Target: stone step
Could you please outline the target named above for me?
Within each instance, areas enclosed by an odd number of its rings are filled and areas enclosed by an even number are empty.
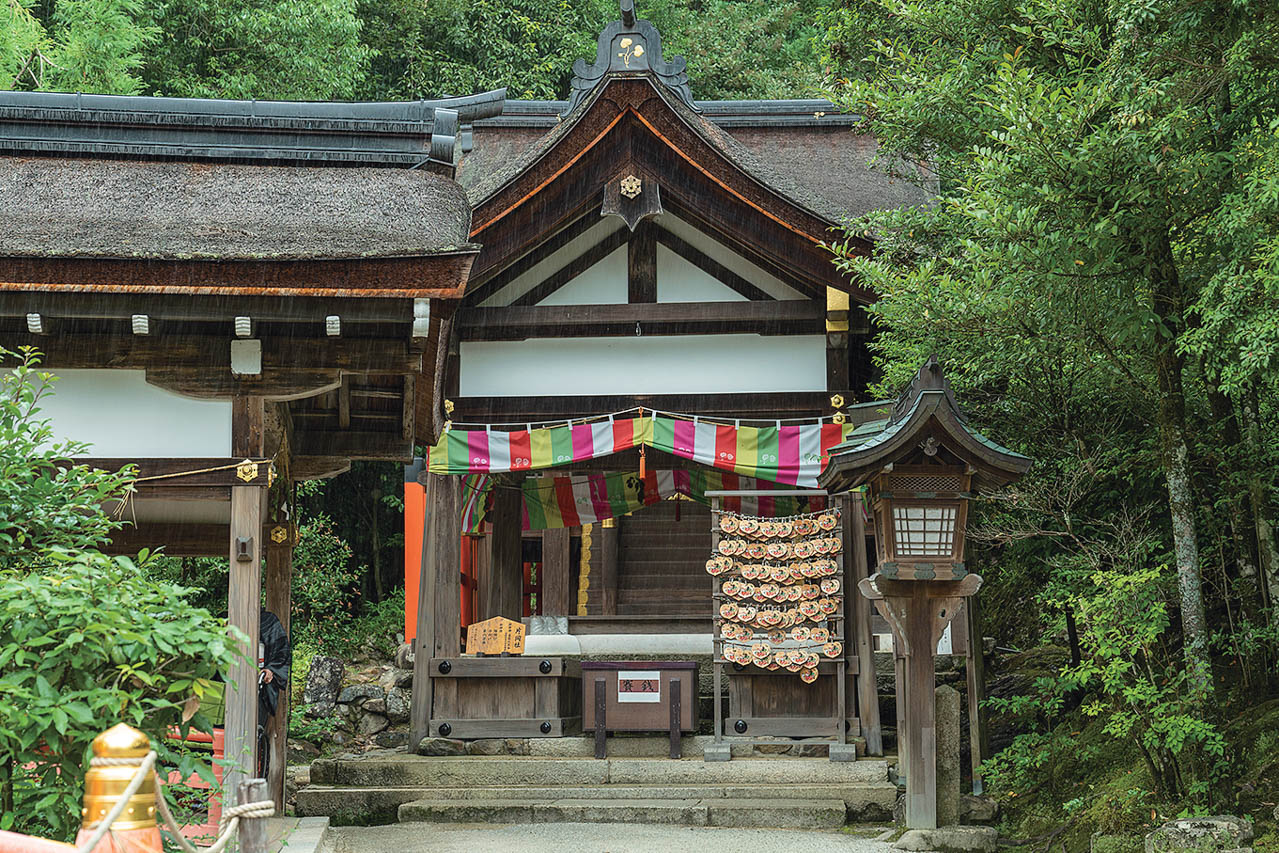
[[[608,785],[665,786],[675,785],[816,784],[886,783],[888,766],[883,759],[863,759],[851,762],[834,762],[820,758],[774,757],[736,758],[730,762],[706,762],[699,758],[676,760],[653,758],[552,758],[497,756],[427,757],[403,754],[369,758],[317,760],[311,764],[311,782],[318,784],[365,787],[557,785],[580,786]]]
[[[585,800],[596,802],[619,800],[661,801],[666,800],[749,801],[818,801],[837,800],[843,803],[848,815],[854,820],[882,820],[890,814],[897,795],[897,788],[889,782],[872,783],[800,785],[644,786],[613,785],[593,786],[488,786],[472,788],[438,787],[355,787],[310,785],[297,791],[297,808],[300,815],[326,815],[335,817],[335,822],[354,822],[357,815],[375,816],[369,822],[392,822],[400,805],[414,801],[503,801],[550,802],[562,800]]]
[[[612,800],[564,798],[559,800],[485,799],[422,799],[403,804],[398,811],[399,822],[535,823],[564,822],[608,823],[632,823],[699,826],[828,829],[842,827],[846,819],[845,803],[838,799],[817,800],[797,799],[622,799]]]

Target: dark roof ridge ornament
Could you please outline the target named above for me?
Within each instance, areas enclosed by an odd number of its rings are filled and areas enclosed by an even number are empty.
[[[663,58],[660,33],[649,21],[637,19],[634,8],[634,0],[620,0],[620,18],[606,26],[599,36],[596,60],[590,65],[580,58],[574,62],[569,103],[563,114],[570,114],[609,73],[627,73],[650,72],[687,106],[697,112],[701,112],[693,102],[686,69],[686,59],[682,56],[675,56],[669,62]]]
[[[900,421],[910,413],[921,394],[928,391],[939,391],[944,393],[945,399],[959,421],[967,424],[967,418],[958,405],[951,388],[943,373],[937,354],[931,354],[917,372],[911,382],[896,401],[890,414],[889,423],[894,424]]]

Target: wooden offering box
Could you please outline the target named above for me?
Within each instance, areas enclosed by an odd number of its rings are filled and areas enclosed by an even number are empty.
[[[578,732],[581,720],[579,679],[581,672],[577,661],[554,657],[460,657],[431,659],[430,670],[434,697],[430,730],[432,735],[461,739],[543,737],[558,737]]]
[[[697,705],[698,667],[695,661],[585,661],[581,663],[582,677],[583,729],[596,731],[596,758],[605,758],[605,732],[610,731],[669,731],[671,738],[671,757],[679,757],[680,731],[695,732],[698,724]]]

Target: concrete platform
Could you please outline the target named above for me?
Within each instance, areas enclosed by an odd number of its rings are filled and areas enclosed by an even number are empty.
[[[314,762],[310,784],[297,792],[298,814],[331,816],[334,825],[390,823],[394,821],[508,823],[571,822],[630,822],[692,826],[762,826],[808,828],[842,826],[846,821],[883,820],[890,816],[898,789],[887,780],[887,763],[880,758],[838,763],[820,758],[763,757],[708,764],[700,759],[614,758],[604,759],[479,756],[423,757],[397,754]]]
[[[435,799],[409,802],[399,808],[399,822],[516,823],[632,823],[658,825],[830,829],[842,827],[847,819],[843,800],[739,799],[620,799],[563,799],[544,802],[525,800],[457,800]]]

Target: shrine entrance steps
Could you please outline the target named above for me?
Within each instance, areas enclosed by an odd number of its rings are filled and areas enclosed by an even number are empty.
[[[606,758],[515,756],[423,756],[389,753],[313,762],[310,784],[297,792],[298,815],[329,815],[335,824],[434,822],[501,823],[560,822],[635,823],[725,827],[837,828],[849,821],[887,821],[898,793],[881,758],[836,763],[820,757],[749,756],[718,763],[704,763],[700,754],[679,759],[634,756],[634,744],[626,755]],[[654,753],[668,742],[662,738],[653,738]]]

